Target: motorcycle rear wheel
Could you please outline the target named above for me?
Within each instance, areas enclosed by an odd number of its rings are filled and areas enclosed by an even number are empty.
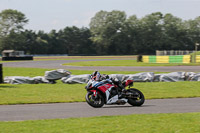
[[[94,92],[89,92],[87,93],[85,99],[86,97],[86,102],[91,106],[95,108],[99,108],[103,106],[105,104],[104,99],[102,95],[98,93],[98,95],[97,93],[95,97],[93,93]]]
[[[128,98],[128,103],[133,106],[140,106],[144,103],[145,99],[145,98],[142,92],[137,89],[133,88],[129,89],[126,91],[133,93],[135,94],[133,95],[137,95],[137,98]]]

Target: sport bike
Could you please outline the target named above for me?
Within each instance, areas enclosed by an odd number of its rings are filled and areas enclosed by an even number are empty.
[[[135,106],[140,106],[144,103],[145,99],[145,98],[142,92],[137,89],[133,88],[130,88],[132,85],[133,87],[133,80],[127,80],[123,82],[119,81],[116,82],[115,80],[108,79],[100,81],[96,81],[92,79],[91,78],[88,82],[86,87],[85,87],[87,91],[86,97],[85,97],[88,104],[93,107],[95,108],[99,108],[103,106],[104,104],[108,105],[115,104],[122,105],[128,102],[130,105]],[[128,85],[130,87],[128,88],[130,89],[125,89]]]

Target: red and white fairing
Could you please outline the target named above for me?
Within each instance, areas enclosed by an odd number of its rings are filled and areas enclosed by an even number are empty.
[[[106,83],[108,84],[105,84],[101,86],[98,87],[99,90],[106,94],[106,104],[111,104],[116,103],[119,99],[119,97],[117,93],[115,96],[114,96],[110,98],[111,93],[110,95],[110,93],[112,89],[112,88],[116,87],[112,84]],[[127,99],[123,99],[125,98],[119,100],[124,100],[122,101],[127,102]]]

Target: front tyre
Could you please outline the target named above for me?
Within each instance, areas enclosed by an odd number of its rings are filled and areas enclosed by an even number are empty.
[[[85,95],[87,96],[85,97],[88,104],[93,107],[95,108],[99,108],[103,106],[105,102],[104,103],[104,99],[102,95],[98,93],[97,93],[95,97],[93,92],[89,92]]]
[[[136,89],[132,88],[127,90],[128,92],[133,94],[133,97],[129,98],[128,99],[128,103],[133,106],[140,106],[144,103],[145,99],[145,98],[142,92]]]

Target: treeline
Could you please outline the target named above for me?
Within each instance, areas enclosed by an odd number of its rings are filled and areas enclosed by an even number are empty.
[[[67,27],[66,28],[57,32],[53,29],[50,33],[46,33],[42,31],[36,32],[35,32],[31,30],[26,30],[18,33],[12,32],[5,38],[2,40],[5,42],[1,42],[1,50],[8,49],[22,50],[26,52],[26,54],[67,54],[72,55],[89,54],[93,55],[95,54],[94,47],[95,47],[91,40],[89,39],[91,36],[90,30],[87,28]]]
[[[48,33],[41,31],[35,32],[35,31],[23,29],[23,27],[28,21],[23,13],[9,9],[10,10],[5,10],[0,13],[0,51],[7,49],[22,50],[29,54],[58,54],[81,55],[123,55],[146,54],[155,54],[155,50],[194,50],[195,44],[200,42],[200,17],[198,17],[193,20],[183,20],[170,14],[163,14],[158,12],[147,15],[142,18],[139,18],[135,15],[127,17],[126,13],[122,11],[117,11],[115,10],[110,12],[104,11],[100,11],[92,18],[88,28],[84,27],[80,28],[74,26],[72,27],[66,27],[58,31],[54,30]]]

